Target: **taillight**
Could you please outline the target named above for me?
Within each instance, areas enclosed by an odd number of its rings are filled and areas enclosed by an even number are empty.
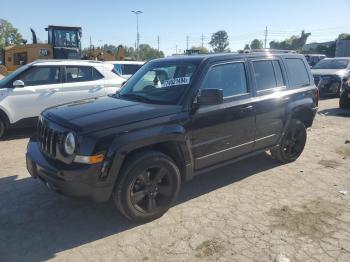
[[[320,92],[319,88],[317,88],[316,93],[315,101],[314,101],[316,106],[318,106],[318,103],[320,99]]]

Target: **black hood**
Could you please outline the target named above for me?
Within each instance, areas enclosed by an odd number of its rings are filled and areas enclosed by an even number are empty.
[[[83,100],[49,109],[43,113],[45,117],[63,126],[72,128],[78,132],[91,132],[113,127],[116,127],[158,117],[174,114],[181,111],[182,106],[148,104],[124,100],[118,99],[111,97],[105,97],[101,98],[98,98]]]

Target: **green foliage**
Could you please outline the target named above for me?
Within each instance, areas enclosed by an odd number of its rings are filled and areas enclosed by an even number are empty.
[[[161,58],[164,57],[164,53],[162,51],[158,51],[158,50],[151,47],[150,45],[146,44],[141,44],[139,45],[139,49],[138,60],[140,60],[145,61],[157,58]]]
[[[5,20],[0,18],[0,46],[4,47],[5,46],[16,44],[21,44],[22,42],[22,37],[20,33],[19,34],[18,29],[14,28],[11,23]]]
[[[335,55],[336,46],[336,42],[335,42],[329,46],[320,44],[315,48],[311,48],[311,49],[307,51],[303,51],[302,53],[307,54],[323,54],[327,56],[328,57],[334,57]]]
[[[191,50],[200,50],[198,51],[202,54],[209,53],[209,50],[207,48],[203,47],[203,49],[201,46],[195,47],[197,46],[192,46]]]
[[[262,49],[263,47],[263,43],[262,41],[258,39],[255,39],[251,42],[250,47],[252,49]]]
[[[21,44],[22,42],[22,37],[20,33],[19,34],[18,29],[14,28],[11,23],[5,20],[0,18],[0,60],[2,60],[2,54],[1,50],[5,47],[10,45]]]
[[[276,41],[271,41],[270,44],[270,48],[274,49],[287,50],[301,50],[302,48],[305,44],[307,40],[307,38],[312,34],[310,33],[305,33],[304,29],[301,33],[300,37],[296,36],[291,36],[291,37],[280,42]]]
[[[350,34],[345,33],[341,33],[340,35],[339,33],[338,40],[350,40]]]
[[[229,46],[228,35],[226,31],[221,30],[213,34],[209,43],[212,47],[215,53],[216,52],[227,52],[230,50],[226,48]]]
[[[249,50],[250,49],[250,45],[249,44],[245,44],[243,51],[244,50]]]
[[[158,52],[158,50],[151,47],[150,45],[146,44],[140,44],[139,49],[139,57],[137,54],[136,50],[132,47],[122,46],[125,50],[125,55],[128,60],[140,60],[145,61],[157,58],[161,58],[164,57],[164,53],[161,51]],[[118,50],[118,46],[105,44],[102,48],[100,47],[95,48],[96,51],[101,51],[108,52],[108,53],[116,55]],[[84,57],[89,57],[90,52],[90,48],[84,48],[82,52]]]

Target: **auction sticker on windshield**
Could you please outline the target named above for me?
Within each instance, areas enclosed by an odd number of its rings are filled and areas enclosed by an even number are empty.
[[[179,77],[181,78],[177,78],[166,80],[162,85],[162,87],[167,87],[181,85],[186,85],[190,83],[190,77]]]

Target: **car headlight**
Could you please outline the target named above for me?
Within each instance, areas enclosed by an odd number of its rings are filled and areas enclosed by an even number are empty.
[[[64,150],[67,155],[73,155],[75,151],[76,147],[76,142],[74,134],[70,132],[70,133],[67,134],[64,139]]]

